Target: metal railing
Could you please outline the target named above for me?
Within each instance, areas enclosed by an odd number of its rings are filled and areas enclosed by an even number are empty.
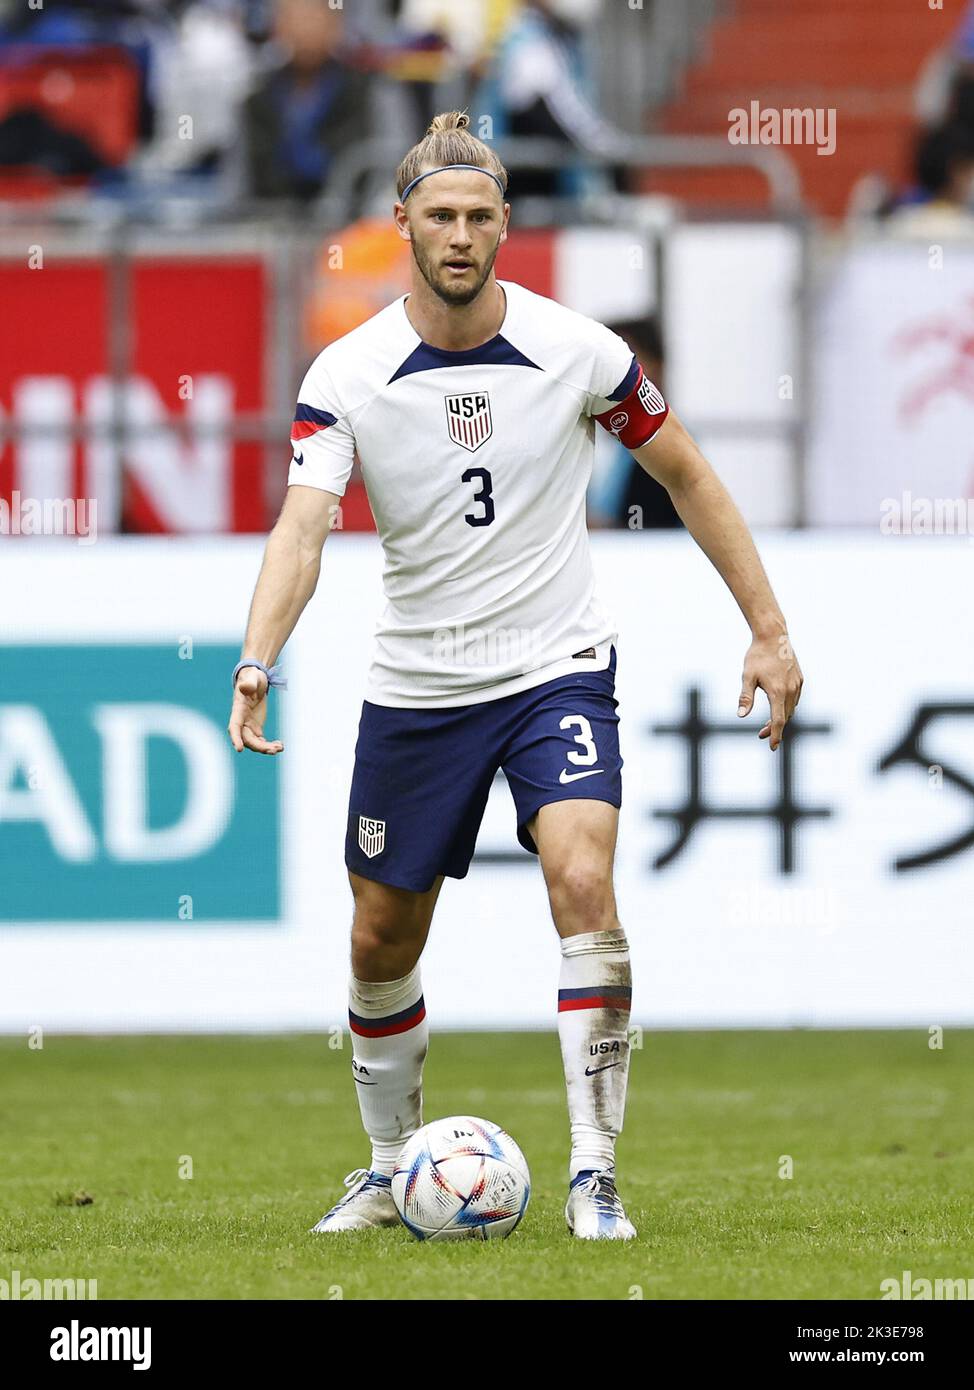
[[[670,135],[622,137],[613,164],[628,169],[751,168],[763,178],[769,191],[771,211],[780,216],[791,217],[802,211],[801,184],[792,159],[779,147],[731,145],[720,136]],[[340,224],[350,219],[363,197],[362,184],[373,191],[380,180],[387,186],[401,156],[401,142],[385,137],[375,137],[349,145],[333,164],[325,193],[315,206],[316,220]],[[605,170],[606,161],[559,141],[529,137],[512,137],[498,140],[491,146],[510,172],[525,169],[568,169]]]

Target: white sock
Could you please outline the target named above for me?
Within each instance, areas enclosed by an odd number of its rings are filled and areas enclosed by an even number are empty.
[[[408,976],[395,981],[375,983],[349,979],[349,1019],[353,1048],[353,1069],[363,1125],[372,1142],[372,1170],[391,1176],[402,1145],[422,1125],[422,1073],[428,1045],[428,1029],[418,964]]]
[[[623,1127],[629,1058],[628,1032],[631,1002],[631,972],[628,945],[622,928],[574,935],[561,941],[562,961],[559,984],[558,1027],[565,1075],[572,1143],[570,1162],[570,1179],[583,1170],[614,1169],[616,1139]]]

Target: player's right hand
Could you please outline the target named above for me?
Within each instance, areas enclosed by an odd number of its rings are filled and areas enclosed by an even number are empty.
[[[267,712],[267,699],[268,683],[266,675],[256,667],[243,667],[237,676],[228,728],[230,738],[236,751],[240,752],[245,748],[262,754],[275,755],[283,751],[284,745],[280,740],[268,741],[263,737],[263,728]]]

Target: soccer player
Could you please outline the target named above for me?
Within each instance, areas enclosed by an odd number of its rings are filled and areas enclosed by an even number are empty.
[[[277,755],[284,745],[263,737],[268,687],[281,681],[275,662],[318,582],[321,554],[357,451],[385,557],[385,599],[359,728],[344,850],[354,901],[349,1002],[353,1076],[371,1152],[369,1165],[346,1178],[347,1191],[313,1229],[325,1234],[397,1223],[390,1179],[403,1144],[421,1126],[422,1074],[429,1039],[419,963],[444,875],[466,876],[494,774],[502,767],[513,795],[520,844],[539,855],[562,952],[558,1014],[571,1134],[566,1222],[576,1238],[626,1240],[636,1235],[616,1190],[615,1143],[623,1125],[629,1055],[630,957],[613,894],[613,862],[621,794],[613,621],[596,597],[584,521],[596,423],[613,432],[668,491],[684,523],[723,577],[751,627],[738,713],[748,714],[759,686],[770,700],[770,716],[759,732],[776,749],[803,683],[782,616],[744,522],[724,488],[622,339],[599,323],[494,275],[494,259],[508,232],[507,174],[491,148],[471,135],[465,113],[439,115],[399,167],[395,223],[413,253],[411,291],[320,352],[303,379],[295,415],[288,493],[265,550],[235,683],[229,733],[235,749]]]

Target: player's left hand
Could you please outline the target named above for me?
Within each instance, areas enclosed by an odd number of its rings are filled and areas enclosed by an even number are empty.
[[[768,697],[771,717],[759,731],[759,738],[770,739],[770,750],[775,751],[781,742],[785,725],[792,716],[799,700],[803,683],[803,675],[787,634],[783,633],[772,637],[754,638],[746,655],[738,711],[739,717],[745,717],[752,710],[755,689],[760,687]]]

